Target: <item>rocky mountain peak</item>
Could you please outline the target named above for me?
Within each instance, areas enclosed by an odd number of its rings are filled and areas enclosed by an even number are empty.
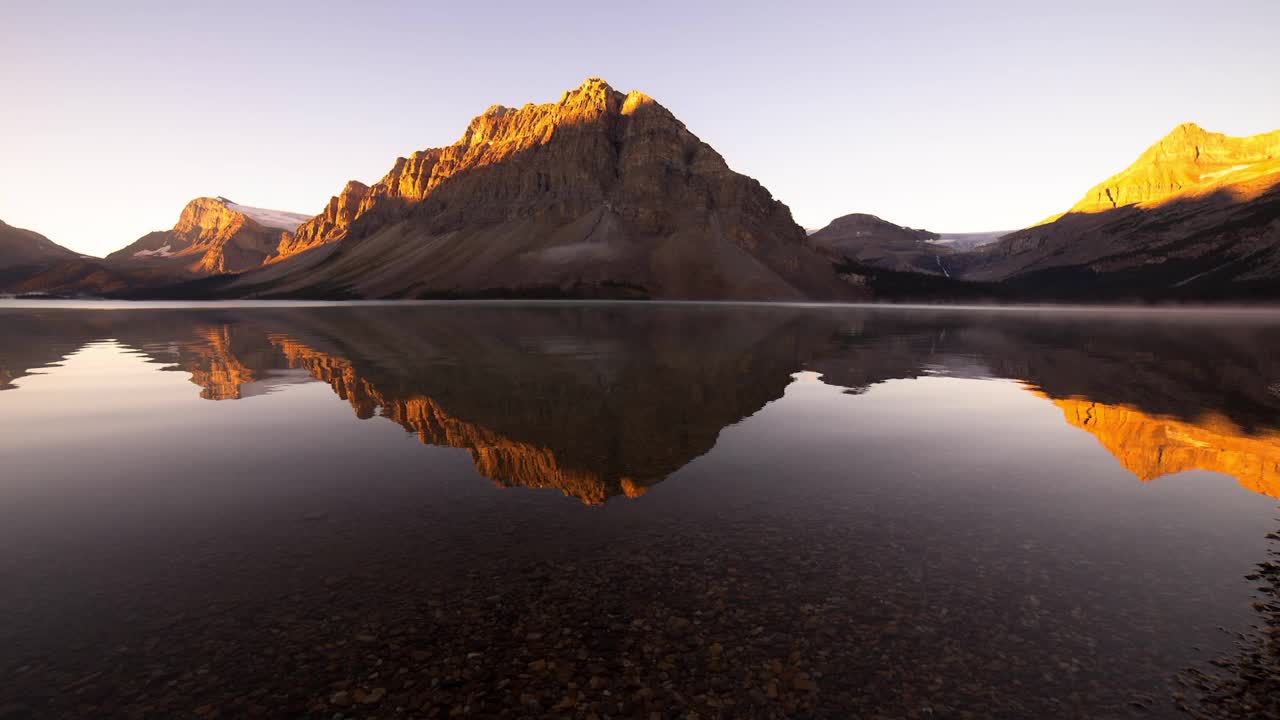
[[[208,197],[200,197],[192,200],[185,205],[181,212],[178,220],[173,229],[177,231],[206,230],[215,232],[233,224],[243,222],[245,218],[241,214],[231,211],[220,198]]]
[[[717,152],[690,132],[672,113],[643,92],[621,93],[599,78],[590,78],[555,102],[511,107],[495,105],[473,119],[457,142],[398,159],[389,173],[364,193],[354,213],[328,212],[304,224],[280,254],[284,261],[315,248],[343,242],[335,252],[343,257],[312,274],[297,272],[294,285],[342,283],[344,293],[362,295],[525,291],[535,285],[540,292],[595,293],[668,297],[835,297],[855,292],[836,278],[830,264],[811,249],[787,209],[757,182],[732,171]],[[269,282],[300,266],[288,263]]]
[[[495,103],[470,121],[461,138],[449,147],[424,149],[397,160],[388,174],[369,189],[336,196],[340,204],[355,205],[357,210],[347,213],[325,212],[300,227],[294,237],[282,246],[280,259],[353,235],[357,219],[368,216],[382,221],[399,215],[412,206],[425,201],[443,183],[456,187],[459,176],[472,174],[480,168],[507,163],[536,148],[556,147],[555,155],[541,161],[562,164],[568,162],[598,165],[603,158],[616,155],[614,136],[621,132],[636,137],[653,134],[661,126],[675,128],[692,138],[677,119],[649,96],[636,90],[624,95],[599,78],[591,77],[574,89],[564,92],[556,103],[527,104],[517,109]],[[520,187],[503,190],[506,200],[544,198],[554,174],[568,172],[562,167],[521,181]],[[595,205],[603,201],[601,188],[578,187],[579,181],[604,177],[603,167],[590,167],[572,171],[556,185],[558,193],[586,191]],[[712,166],[724,165],[720,156],[704,146],[706,151],[698,157]],[[680,148],[662,147],[661,152],[681,153]],[[656,117],[641,122],[637,116],[651,113]],[[466,204],[476,204],[476,198],[459,199]],[[359,202],[349,201],[359,195]]]
[[[1160,202],[1186,194],[1198,194],[1280,169],[1280,131],[1246,137],[1235,137],[1208,131],[1194,123],[1183,123],[1145,151],[1134,164],[1091,189],[1069,212],[1099,212],[1129,205]]]
[[[183,271],[204,274],[240,272],[260,266],[278,251],[280,246],[306,217],[299,214],[240,205],[224,197],[197,197],[186,204],[180,213],[178,220],[170,230],[149,233],[128,246],[108,256],[109,260],[131,265],[164,266]]]

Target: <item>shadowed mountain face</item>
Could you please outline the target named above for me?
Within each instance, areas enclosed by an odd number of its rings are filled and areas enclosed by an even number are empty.
[[[351,181],[318,217],[305,222],[281,247],[281,260],[210,291],[233,296],[328,296],[395,297],[529,295],[709,299],[831,299],[856,297],[858,293],[836,277],[829,262],[813,251],[789,210],[756,181],[734,172],[714,149],[694,136],[672,113],[641,92],[620,93],[595,77],[551,103],[513,108],[494,106],[473,120],[457,143],[400,158],[384,178],[370,187]]]
[[[47,264],[60,260],[65,260],[78,257],[78,253],[58,245],[42,235],[32,231],[14,227],[0,221],[0,270],[18,267]]]
[[[836,219],[826,226],[810,235],[810,241],[814,246],[836,258],[888,270],[918,272],[928,274],[943,274],[943,266],[940,258],[951,253],[952,248],[932,243],[942,237],[937,233],[900,226],[868,214],[851,214]]]
[[[9,293],[83,291],[105,292],[122,289],[128,286],[123,276],[106,268],[100,260],[81,257],[79,253],[58,245],[42,235],[32,231],[10,226],[0,220],[0,292]]]
[[[797,371],[817,372],[824,382],[857,394],[891,380],[934,376],[1013,379],[1055,404],[1065,423],[1089,433],[1140,481],[1195,468],[1232,475],[1251,490],[1280,498],[1280,364],[1267,349],[1280,345],[1280,325],[1251,315],[1209,315],[1159,319],[1148,315],[973,313],[887,310],[864,311],[767,308],[464,305],[456,307],[391,307],[246,310],[83,312],[54,310],[0,315],[0,389],[14,389],[14,381],[98,341],[114,340],[191,379],[205,400],[245,400],[302,382],[324,382],[361,418],[394,423],[426,444],[467,450],[478,472],[500,486],[553,488],[593,505],[619,495],[635,497],[714,447],[721,431],[781,397]]]

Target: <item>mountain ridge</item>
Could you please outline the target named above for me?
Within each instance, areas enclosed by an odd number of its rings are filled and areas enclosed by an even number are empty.
[[[590,78],[552,103],[491,106],[469,122],[456,142],[404,155],[372,186],[352,179],[314,216],[242,205],[222,196],[193,198],[170,230],[152,232],[102,259],[81,256],[35,233],[0,224],[0,291],[189,298],[404,298],[525,297],[748,300],[957,299],[1109,301],[1163,299],[1204,300],[1280,297],[1280,130],[1237,138],[1184,122],[1143,151],[1132,164],[1093,187],[1065,212],[1017,232],[945,236],[897,225],[866,213],[848,214],[811,233],[795,224],[789,209],[757,181],[733,171],[720,154],[688,130],[671,112],[642,91],[619,92],[599,78]]]

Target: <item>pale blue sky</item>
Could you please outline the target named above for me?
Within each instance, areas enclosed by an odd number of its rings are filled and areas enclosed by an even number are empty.
[[[761,181],[810,228],[847,212],[871,212],[898,223],[950,232],[1016,228],[1063,209],[1182,121],[1233,134],[1252,134],[1280,128],[1280,2],[1273,0],[1075,2],[665,2],[269,2],[0,2],[0,218],[81,251],[104,255],[150,230],[170,227],[187,199],[220,194],[244,204],[315,214],[348,179],[375,182],[399,155],[456,141],[469,119],[493,103],[547,102],[595,74],[622,90],[640,89],[653,96],[726,156],[732,167]]]

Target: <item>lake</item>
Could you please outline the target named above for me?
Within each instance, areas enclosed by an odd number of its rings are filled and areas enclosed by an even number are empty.
[[[991,309],[600,303],[469,303],[159,306],[2,302],[0,310],[0,717],[194,717],[997,718],[1249,716],[1276,681],[1278,500],[1280,496],[1280,313],[1234,311]]]

